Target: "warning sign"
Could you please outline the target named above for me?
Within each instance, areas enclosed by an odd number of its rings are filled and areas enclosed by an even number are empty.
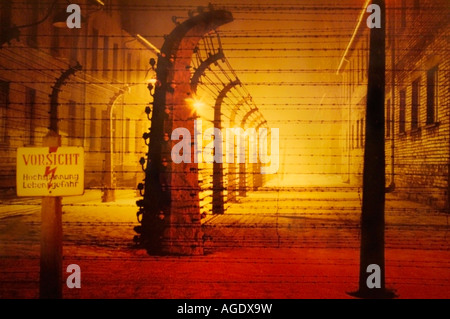
[[[84,192],[84,151],[82,147],[24,147],[17,150],[17,158],[16,187],[18,196],[59,196],[82,195]]]

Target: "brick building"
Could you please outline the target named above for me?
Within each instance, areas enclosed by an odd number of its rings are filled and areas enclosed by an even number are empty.
[[[402,198],[409,199],[447,210],[449,206],[450,125],[449,90],[449,67],[450,59],[448,45],[449,31],[449,6],[446,0],[429,1],[425,0],[409,1],[387,1],[386,98],[385,104],[386,126],[386,180],[388,189]],[[353,184],[360,185],[362,181],[365,105],[366,106],[369,30],[366,25],[367,14],[365,14],[349,44],[349,49],[344,55],[339,68],[343,83],[342,92],[343,104],[349,106],[347,120],[342,132],[347,138],[346,159],[348,166],[346,179]]]
[[[144,108],[150,99],[145,80],[149,67],[148,60],[156,55],[134,37],[122,29],[120,11],[112,9],[116,1],[77,1],[81,8],[82,24],[80,29],[70,29],[66,27],[56,27],[54,23],[62,13],[69,16],[64,12],[68,4],[63,1],[45,2],[30,0],[23,1],[1,0],[1,31],[2,43],[0,50],[0,157],[0,192],[2,197],[15,196],[15,156],[17,147],[42,145],[42,139],[48,131],[50,120],[49,110],[52,98],[57,98],[58,108],[58,125],[63,145],[83,146],[85,150],[85,188],[108,188],[108,163],[112,162],[114,175],[118,187],[135,187],[137,179],[141,179],[141,170],[138,160],[145,152],[145,144],[141,136],[149,124]],[[81,69],[71,76],[59,87],[56,82],[64,72],[77,65],[81,64]],[[17,39],[5,39],[18,30],[20,34]],[[59,89],[55,96],[54,86]]]

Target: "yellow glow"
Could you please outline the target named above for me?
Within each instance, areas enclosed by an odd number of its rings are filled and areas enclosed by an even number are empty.
[[[202,109],[205,107],[205,103],[201,100],[203,99],[193,98],[189,98],[185,100],[197,111],[203,110]]]
[[[199,109],[203,108],[205,104],[201,101],[199,100],[195,100],[193,104],[194,108],[198,110]]]

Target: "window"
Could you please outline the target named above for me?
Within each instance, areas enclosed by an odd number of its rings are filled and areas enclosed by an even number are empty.
[[[130,128],[131,120],[128,118],[127,117],[125,124],[125,152],[127,152],[127,153],[131,151],[130,146],[131,145],[130,141],[132,137],[131,134]]]
[[[359,72],[360,83],[363,83],[364,79],[364,70],[365,68],[363,60],[364,60],[365,49],[364,48],[364,43],[363,46],[361,50],[359,59],[360,63]]]
[[[109,55],[109,36],[108,38],[107,36],[103,38],[103,77],[106,78],[108,77],[108,71],[109,63],[108,59]]]
[[[364,142],[364,135],[365,137],[364,128],[364,119],[361,119],[360,122],[360,148],[363,148],[365,143]]]
[[[80,146],[82,146],[84,145],[85,133],[85,109],[82,107],[76,107],[77,121],[76,129],[77,131],[77,136],[79,137],[80,141]]]
[[[118,67],[118,44],[114,44],[113,47],[113,63],[112,78],[115,80],[117,80],[117,76],[118,72],[117,73]]]
[[[405,28],[407,23],[406,24],[407,11],[407,7],[406,0],[402,0],[401,3],[401,28]]]
[[[105,152],[109,150],[109,146],[108,143],[110,143],[110,134],[112,134],[109,129],[110,122],[109,119],[109,113],[106,109],[102,111],[101,131],[101,137],[102,135],[101,142],[101,149],[104,153]]]
[[[58,57],[60,52],[59,39],[59,28],[54,27],[50,30],[53,32],[51,40],[51,52],[52,56],[57,57]]]
[[[7,114],[9,99],[9,83],[4,81],[0,81],[0,143],[6,143],[7,139],[7,126],[8,118]]]
[[[117,119],[113,118],[112,119],[112,131],[113,141],[116,141],[111,144],[112,150],[110,151],[114,152],[114,150],[119,150],[122,142],[122,140],[119,136],[118,126]]]
[[[438,67],[436,66],[428,71],[427,74],[427,124],[433,124],[437,122],[437,118],[438,96]]]
[[[399,120],[399,132],[400,134],[404,134],[405,132],[406,126],[405,128],[406,114],[406,92],[405,90],[401,90],[400,93],[400,101]]]
[[[12,0],[2,0],[0,3],[0,30],[1,34],[6,34],[11,25]]]
[[[391,101],[392,100],[388,99],[386,105],[386,137],[390,137],[391,133]]]
[[[351,92],[353,92],[353,88],[355,84],[355,72],[356,68],[355,64],[356,64],[354,59],[352,59],[352,61],[350,63],[350,71],[352,75],[351,79],[350,82],[351,80],[351,85],[352,87]]]
[[[26,87],[25,98],[25,116],[28,122],[28,137],[27,144],[32,145],[34,145],[35,141],[36,116],[36,107],[35,103],[36,99],[36,90],[31,88]]]
[[[369,63],[369,50],[370,42],[369,38],[366,37],[364,41],[364,61],[363,65],[364,71],[364,79],[367,79]]]
[[[412,93],[411,114],[411,129],[416,131],[419,127],[419,117],[420,97],[420,79],[416,79],[412,84]]]
[[[139,137],[141,137],[144,131],[143,129],[142,122],[138,122],[140,121],[138,119],[135,123],[135,149],[136,153],[140,152],[142,148],[143,143],[143,139]]]
[[[28,3],[29,13],[29,19],[30,23],[37,22],[39,21],[39,1],[32,0],[28,0],[27,3]],[[27,31],[28,36],[27,39],[27,45],[34,48],[37,48],[38,30],[38,25],[36,24],[31,26],[30,26],[28,30]]]
[[[72,62],[78,61],[78,57],[77,59],[78,53],[78,34],[74,34],[72,37],[72,44],[70,52],[70,58]]]
[[[359,148],[360,147],[359,143],[360,139],[359,137],[360,133],[360,122],[361,121],[357,120],[356,127],[356,148]]]
[[[132,55],[133,54],[129,53],[127,55],[127,83],[131,83],[132,81]]]
[[[112,1],[108,0],[103,0],[103,3],[105,3],[105,10],[110,16],[112,13]]]
[[[90,149],[92,150],[96,150],[97,145],[96,144],[97,139],[96,132],[96,120],[97,122],[96,115],[96,109],[93,107],[91,107],[90,110],[90,133],[89,137],[90,141]]]
[[[91,65],[92,71],[93,73],[97,72],[98,66],[98,62],[97,64],[98,58],[98,30],[94,28],[92,32],[92,56],[92,61]]]
[[[355,147],[355,142],[354,138],[355,134],[354,135],[355,128],[354,130],[354,125],[352,125],[351,128],[351,149],[354,149]]]
[[[141,66],[140,61],[139,59],[136,59],[136,67],[135,76],[136,82],[140,80],[140,79],[144,77],[145,76],[140,74],[143,73],[139,70],[141,70]]]
[[[68,133],[69,145],[75,145],[74,140],[78,137],[77,130],[77,111],[76,113],[77,106],[75,101],[71,100],[70,100],[68,104],[68,109],[69,117],[68,124],[69,122]]]

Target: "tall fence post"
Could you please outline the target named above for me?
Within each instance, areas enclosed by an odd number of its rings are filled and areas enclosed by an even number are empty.
[[[62,201],[61,197],[43,197],[41,211],[41,245],[40,268],[40,299],[53,299],[62,298]],[[50,122],[49,131],[43,140],[43,146],[49,148],[51,152],[61,146],[61,138],[58,127],[58,117],[59,95],[61,88],[69,78],[82,68],[78,61],[77,64],[64,71],[56,81],[50,96]]]
[[[40,277],[40,299],[57,299],[62,298],[62,209],[62,201],[61,197],[42,197],[41,222]],[[43,139],[43,146],[56,149],[61,145],[61,135],[51,130]]]
[[[224,189],[223,178],[223,163],[221,162],[214,161],[213,166],[213,189],[212,210],[213,214],[224,214],[224,204],[223,193]],[[214,127],[220,130],[222,129],[222,122],[221,117],[222,113],[222,103],[228,92],[234,87],[242,83],[237,79],[229,83],[222,89],[217,98],[214,109]]]
[[[210,11],[202,12],[180,24],[167,36],[158,58],[157,69],[157,81],[155,88],[151,125],[148,158],[141,163],[145,168],[145,180],[143,200],[138,202],[140,209],[138,214],[142,215],[141,226],[134,228],[140,235],[136,237],[137,242],[146,248],[149,254],[165,254],[194,255],[203,254],[203,234],[201,230],[199,199],[198,172],[198,164],[193,161],[195,150],[191,142],[191,162],[175,164],[171,159],[171,151],[176,142],[171,140],[173,130],[177,128],[187,129],[192,134],[194,130],[195,111],[189,106],[186,100],[192,96],[190,81],[191,76],[190,67],[192,56],[199,40],[206,34],[219,26],[233,21],[232,13],[222,10],[215,10],[210,6]]]
[[[385,110],[384,105],[385,101],[386,43],[386,28],[385,0],[373,0],[371,3],[380,7],[381,28],[371,28],[370,37],[370,46],[367,103],[363,181],[363,198],[362,203],[361,226],[360,266],[359,275],[359,290],[353,295],[364,298],[387,298],[395,296],[385,288],[385,161]],[[374,270],[375,276],[379,276],[380,287],[369,286],[368,280]]]

